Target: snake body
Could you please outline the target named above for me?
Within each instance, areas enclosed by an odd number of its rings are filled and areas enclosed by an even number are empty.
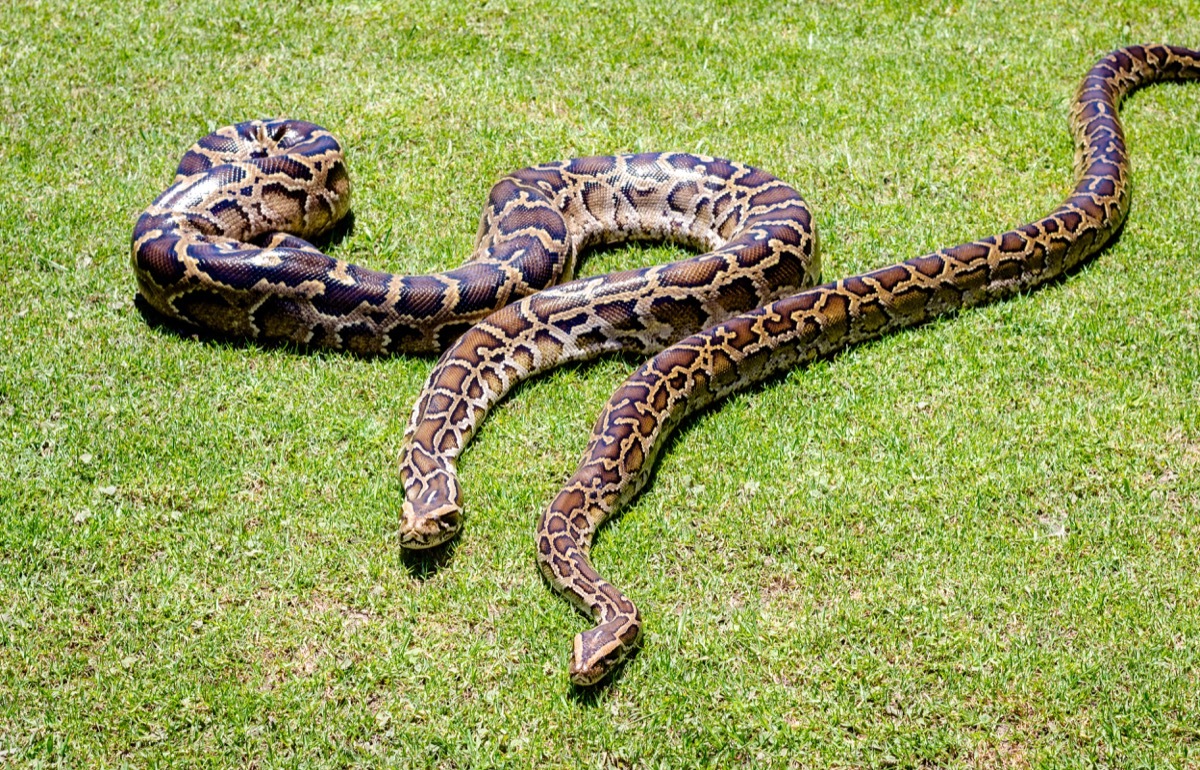
[[[178,322],[221,334],[371,354],[447,350],[431,374],[410,420],[401,467],[406,499],[401,534],[406,547],[426,547],[448,539],[460,527],[462,502],[453,464],[489,407],[517,382],[552,366],[616,349],[656,354],[618,389],[600,415],[578,469],[540,519],[537,531],[537,563],[552,586],[598,623],[574,639],[569,677],[580,686],[603,681],[636,645],[643,629],[636,605],[595,571],[587,555],[597,528],[644,485],[665,437],[686,415],[772,374],[951,310],[977,305],[1040,285],[1079,264],[1113,238],[1129,210],[1128,161],[1117,109],[1126,93],[1149,82],[1200,78],[1200,52],[1152,44],[1121,49],[1101,59],[1083,80],[1071,107],[1071,129],[1076,143],[1075,188],[1066,201],[1046,217],[1009,231],[811,289],[819,267],[811,215],[798,193],[768,173],[730,161],[675,152],[580,158],[521,169],[498,181],[489,194],[471,258],[460,268],[433,275],[403,276],[372,270],[325,255],[309,241],[328,233],[349,210],[350,182],[341,146],[324,128],[297,120],[252,121],[222,128],[198,141],[182,158],[173,183],[142,213],[133,231],[133,262],[140,292],[150,306]],[[671,264],[571,282],[580,251],[591,245],[645,238],[676,241],[709,253]]]
[[[1071,107],[1071,128],[1076,143],[1075,188],[1065,202],[1044,218],[1009,231],[803,291],[717,325],[670,346],[639,368],[613,395],[598,418],[577,470],[541,517],[537,529],[537,563],[551,585],[598,624],[574,638],[568,675],[579,686],[603,680],[638,642],[643,624],[633,602],[598,574],[587,556],[596,528],[646,483],[650,469],[668,434],[684,417],[727,395],[781,371],[954,309],[977,305],[1030,289],[1062,274],[1102,248],[1120,227],[1129,209],[1128,158],[1117,109],[1124,96],[1136,87],[1161,80],[1200,79],[1200,52],[1164,45],[1147,45],[1116,50],[1099,61],[1084,78]]]
[[[796,192],[767,174],[740,164],[678,152],[578,158],[518,170],[495,183],[489,194],[470,260],[460,268],[433,275],[397,275],[365,268],[325,255],[308,241],[328,233],[349,210],[350,181],[340,143],[319,125],[295,120],[248,121],[219,129],[200,140],[183,155],[173,183],[139,216],[132,238],[133,265],[141,294],[152,308],[177,322],[222,335],[345,350],[361,354],[439,351],[490,313],[519,298],[572,278],[579,253],[593,245],[639,239],[671,241],[712,250],[741,235],[748,206],[795,207],[802,216],[803,264],[771,269],[748,256],[748,268],[779,282],[777,294],[749,292],[765,302],[796,290],[799,274],[815,278],[809,214]],[[663,294],[678,280],[678,294],[717,272],[710,261],[681,264],[661,272]],[[754,306],[741,295],[722,316],[703,308],[698,323],[710,323]],[[682,302],[674,311],[655,306],[647,320],[689,312]],[[663,344],[703,327],[682,325]],[[731,284],[729,298],[747,289]],[[602,301],[615,308],[620,298]],[[651,337],[662,330],[646,328]]]
[[[820,271],[809,208],[794,189],[766,172],[733,161],[679,154],[586,160],[589,165],[625,164],[644,190],[589,181],[592,191],[575,216],[606,230],[623,221],[638,221],[643,230],[666,233],[708,253],[674,263],[578,280],[533,294],[494,313],[452,343],[431,372],[411,417],[399,466],[406,495],[399,538],[405,548],[428,548],[450,539],[461,526],[462,499],[454,462],[491,406],[520,381],[567,361],[588,359],[610,351],[650,353],[722,320],[814,284]]]

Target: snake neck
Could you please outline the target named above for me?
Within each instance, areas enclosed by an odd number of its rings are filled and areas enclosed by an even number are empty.
[[[638,644],[643,626],[639,611],[631,599],[597,573],[588,556],[595,532],[610,510],[583,491],[576,489],[563,492],[542,516],[537,528],[537,559],[540,570],[548,582],[580,611],[592,617],[596,625],[574,637],[568,672],[571,681],[578,686],[592,686],[607,678]]]

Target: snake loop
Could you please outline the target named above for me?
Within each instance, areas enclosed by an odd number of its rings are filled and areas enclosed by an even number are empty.
[[[152,308],[178,322],[224,335],[373,354],[440,351],[487,315],[517,299],[572,278],[579,253],[593,245],[639,239],[672,241],[704,249],[718,247],[743,223],[746,190],[759,192],[763,205],[796,206],[809,216],[798,195],[773,177],[740,164],[681,153],[580,158],[517,170],[495,184],[488,195],[471,258],[459,268],[432,275],[396,275],[362,267],[324,255],[308,241],[328,233],[349,210],[350,182],[341,145],[323,128],[300,120],[251,121],[221,128],[197,142],[181,159],[173,184],[142,213],[133,231],[133,264],[140,292]],[[701,281],[711,266],[678,267],[680,281]],[[799,288],[784,267],[775,270],[782,290]],[[798,272],[817,273],[807,262]]]
[[[518,382],[558,364],[616,350],[650,353],[726,318],[812,285],[820,272],[811,212],[796,191],[770,174],[741,163],[684,153],[653,153],[579,158],[517,170],[497,183],[489,194],[471,259],[463,267],[433,276],[400,276],[367,269],[324,255],[307,240],[328,232],[349,210],[350,185],[341,146],[327,131],[311,123],[281,120],[240,122],[204,137],[183,156],[173,184],[141,214],[133,234],[133,260],[141,294],[153,308],[175,320],[221,334],[347,350],[362,354],[432,351],[453,344],[432,372],[410,420],[400,469],[406,492],[400,542],[409,549],[442,543],[459,530],[462,503],[453,461],[489,408]],[[675,242],[707,253],[665,265],[584,279],[534,293],[571,278],[579,254],[590,246],[637,239]]]

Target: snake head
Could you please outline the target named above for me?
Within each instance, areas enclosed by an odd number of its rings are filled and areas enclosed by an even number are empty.
[[[455,536],[461,528],[462,508],[456,503],[445,503],[434,506],[421,506],[405,500],[402,511],[402,520],[400,528],[400,541],[403,548],[417,550],[431,548],[446,542]]]
[[[452,465],[434,469],[417,479],[411,472],[407,474],[402,463],[401,473],[404,478],[405,492],[399,536],[402,547],[412,550],[428,549],[442,544],[453,538],[461,528],[463,515],[462,494]]]
[[[610,675],[635,647],[641,635],[641,621],[638,615],[621,616],[575,636],[569,669],[569,677],[576,686],[586,687],[595,685]]]

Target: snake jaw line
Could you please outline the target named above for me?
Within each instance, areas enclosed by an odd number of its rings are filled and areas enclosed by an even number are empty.
[[[462,510],[460,506],[450,503],[426,510],[417,511],[410,501],[406,501],[402,508],[402,519],[400,529],[400,542],[403,547],[410,550],[422,550],[435,547],[452,539],[461,530]]]

